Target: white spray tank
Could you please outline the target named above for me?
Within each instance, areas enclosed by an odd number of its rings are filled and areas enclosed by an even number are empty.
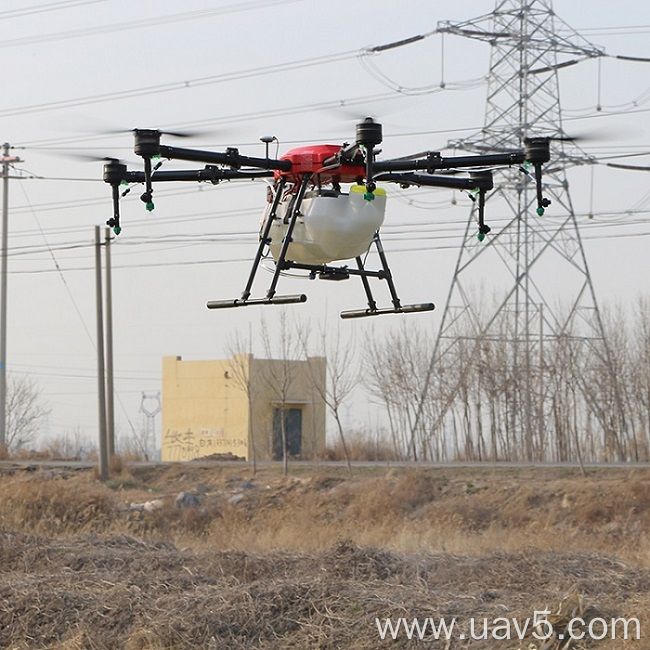
[[[337,260],[352,259],[365,253],[370,245],[375,233],[383,224],[386,205],[386,191],[382,188],[376,188],[372,194],[372,200],[368,200],[367,189],[362,185],[351,185],[349,193],[340,193],[333,190],[316,190],[307,193],[303,199],[287,253],[286,258],[299,263],[312,264],[324,264]],[[277,260],[280,254],[282,243],[288,227],[288,211],[292,196],[287,196],[278,207],[278,217],[271,228],[270,235],[271,239],[270,248],[272,256]]]

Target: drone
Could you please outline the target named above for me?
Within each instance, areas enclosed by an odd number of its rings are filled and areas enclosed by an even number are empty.
[[[339,145],[319,144],[291,149],[279,158],[269,157],[269,146],[276,138],[262,137],[267,149],[264,157],[243,156],[236,147],[217,152],[171,146],[161,144],[162,135],[181,135],[154,129],[134,129],[134,152],[144,160],[144,171],[130,171],[121,160],[107,158],[102,179],[112,187],[113,215],[107,222],[117,236],[121,231],[120,200],[129,190],[121,191],[123,185],[141,184],[145,187],[140,199],[153,211],[154,184],[160,182],[207,182],[216,185],[224,181],[268,179],[266,203],[257,248],[244,290],[237,299],[207,301],[209,310],[259,305],[301,303],[307,300],[306,294],[278,295],[277,288],[281,276],[294,269],[307,274],[312,279],[339,281],[360,277],[368,307],[341,312],[341,318],[357,318],[392,313],[406,314],[434,310],[434,303],[401,304],[380,235],[386,209],[386,190],[378,184],[394,184],[403,189],[413,186],[448,188],[468,191],[477,205],[478,239],[482,241],[491,229],[485,222],[486,193],[494,188],[492,168],[516,165],[529,176],[531,166],[536,187],[537,212],[540,216],[551,202],[542,195],[542,165],[550,160],[549,137],[525,138],[523,148],[488,154],[445,157],[435,150],[388,160],[380,160],[378,147],[383,141],[382,125],[368,116],[356,126],[355,142]],[[273,275],[265,296],[252,298],[253,285],[261,263],[272,258]],[[390,307],[379,307],[371,287],[371,279],[385,280],[390,294]],[[205,167],[195,170],[159,170],[164,160],[178,160],[202,163]],[[367,268],[368,252],[374,248],[378,256],[380,269]]]

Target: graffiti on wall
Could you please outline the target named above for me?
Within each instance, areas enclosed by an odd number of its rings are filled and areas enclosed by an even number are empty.
[[[182,431],[169,429],[163,433],[162,448],[162,461],[186,461],[216,453],[231,453],[238,456],[246,457],[247,447],[246,442],[238,437],[227,437],[222,429],[202,429],[198,434],[189,429]]]

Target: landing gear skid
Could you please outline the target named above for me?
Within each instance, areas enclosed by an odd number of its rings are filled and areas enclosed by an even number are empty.
[[[394,313],[401,313],[405,314],[419,312],[432,311],[436,306],[432,303],[418,303],[420,304],[402,305],[396,308],[372,309],[369,308],[364,310],[347,310],[340,313],[340,318],[345,319],[360,318],[370,316]]]
[[[342,311],[340,315],[342,319],[360,318],[370,316],[393,313],[410,313],[432,311],[436,306],[432,303],[422,303],[407,305],[402,305],[397,293],[378,232],[373,236],[373,243],[377,250],[382,267],[381,271],[370,271],[366,269],[361,258],[356,257],[357,269],[349,272],[360,276],[366,296],[368,305],[366,309]],[[378,308],[370,287],[368,277],[376,277],[387,282],[391,297],[392,307],[386,308]]]
[[[293,269],[307,270],[312,278],[318,277],[324,280],[336,281],[348,279],[351,275],[360,276],[367,299],[368,307],[364,309],[344,311],[340,315],[342,319],[358,318],[393,313],[410,313],[430,311],[435,308],[434,303],[422,303],[407,305],[402,305],[397,293],[378,232],[374,236],[372,242],[375,246],[379,256],[382,269],[376,271],[366,269],[360,256],[356,258],[357,268],[299,263],[287,259],[286,255],[291,241],[293,231],[300,212],[298,208],[310,182],[310,176],[305,174],[298,192],[290,218],[287,231],[279,254],[271,283],[265,297],[261,298],[250,298],[251,291],[254,280],[265,250],[271,241],[269,236],[273,222],[277,219],[277,211],[284,188],[285,178],[281,179],[262,232],[257,250],[245,289],[240,299],[208,301],[207,308],[216,309],[265,304],[288,304],[305,302],[307,298],[304,294],[286,295],[276,295],[276,288],[282,271]],[[369,278],[386,279],[391,297],[392,307],[378,308],[370,287]]]

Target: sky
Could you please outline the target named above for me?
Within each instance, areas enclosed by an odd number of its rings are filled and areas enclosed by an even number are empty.
[[[3,100],[0,110],[1,137],[23,161],[12,167],[8,193],[9,219],[7,366],[10,377],[30,376],[49,410],[42,436],[51,439],[78,432],[92,440],[97,438],[94,230],[111,216],[110,188],[102,182],[102,156],[120,157],[133,169],[141,169],[129,130],[138,127],[192,130],[198,136],[179,145],[221,151],[230,145],[253,157],[264,154],[263,136],[276,136],[275,155],[309,143],[341,144],[354,138],[354,124],[368,114],[384,124],[383,157],[395,157],[425,150],[443,150],[449,141],[473,134],[483,125],[491,48],[486,43],[435,33],[439,21],[463,22],[490,13],[495,4],[482,0],[412,0],[398,12],[389,0],[360,3],[341,0],[197,0],[180,3],[169,0],[43,0],[17,4],[1,0]],[[236,337],[252,337],[254,353],[261,355],[260,320],[273,332],[279,321],[276,306],[210,312],[206,301],[238,297],[246,280],[264,207],[266,188],[263,182],[214,185],[158,184],[154,212],[146,212],[136,189],[122,200],[122,232],[112,246],[113,323],[117,434],[124,438],[144,428],[143,396],[160,392],[162,356],[204,359],[228,357]],[[639,0],[588,3],[554,0],[555,14],[609,56],[580,63],[559,73],[564,129],[593,137],[580,146],[602,164],[571,169],[568,176],[595,291],[601,304],[626,308],[647,291],[650,195],[647,172],[610,169],[605,161],[650,166],[650,64],[615,57],[649,57],[650,5]],[[431,313],[340,322],[339,311],[366,306],[358,282],[330,283],[283,277],[280,293],[307,293],[307,303],[288,308],[292,325],[313,331],[316,347],[321,329],[358,344],[407,322],[430,334],[438,328],[470,206],[466,196],[439,188],[402,193],[393,189],[389,196],[383,239],[403,302],[434,301],[440,308]],[[375,406],[359,398],[347,413],[349,424],[372,426]],[[425,34],[420,42],[367,56],[367,49]],[[256,292],[262,294],[271,275],[263,272]]]

